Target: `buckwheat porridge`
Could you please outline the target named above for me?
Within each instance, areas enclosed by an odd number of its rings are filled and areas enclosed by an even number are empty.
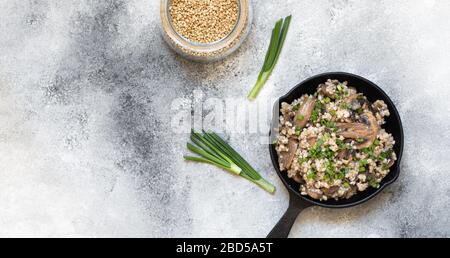
[[[371,187],[378,188],[382,180],[389,172],[390,168],[396,162],[396,155],[393,149],[395,142],[393,136],[385,131],[382,127],[390,113],[386,104],[381,99],[372,103],[363,95],[345,83],[337,80],[328,80],[326,83],[319,85],[314,95],[305,95],[291,103],[282,103],[281,110],[279,133],[276,145],[279,161],[280,169],[287,172],[289,177],[300,183],[300,190],[302,195],[308,195],[313,198],[324,201],[330,199],[348,198]]]

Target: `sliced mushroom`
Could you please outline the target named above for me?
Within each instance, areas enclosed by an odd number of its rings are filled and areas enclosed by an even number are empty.
[[[390,160],[387,165],[387,168],[391,168],[395,163],[395,160],[394,159],[390,159]]]
[[[314,199],[320,200],[322,198],[323,194],[323,192],[321,190],[317,189],[308,189],[307,192],[308,195]]]
[[[314,109],[315,104],[315,100],[316,101],[314,97],[310,96],[303,103],[300,107],[296,114],[294,118],[294,121],[296,128],[302,128],[306,125],[309,120]]]
[[[317,140],[317,138],[315,137],[309,137],[308,139],[307,137],[307,141],[309,145],[310,146],[314,146]]]
[[[323,193],[329,196],[330,196],[337,192],[340,188],[339,186],[331,186],[330,188],[326,188],[322,189]]]
[[[350,150],[346,149],[339,151],[337,157],[339,158],[337,159],[347,160],[351,161],[353,158],[352,156],[352,152]]]
[[[282,110],[286,110],[289,112],[283,112],[283,116],[285,121],[289,121],[289,122],[293,123],[292,119],[293,117],[297,112],[297,111],[301,105],[301,103],[303,103],[307,100],[308,96],[309,95],[305,94],[299,99],[299,103],[293,106],[289,109],[283,106],[284,105],[290,105],[286,103],[282,103]],[[298,106],[298,107],[296,110],[295,107]]]
[[[395,163],[396,159],[395,161],[394,155],[396,154],[392,154],[389,160],[389,161],[386,166],[388,167],[386,168],[391,168]]]
[[[366,99],[364,99],[363,104],[362,106],[363,110],[374,112],[371,102],[370,102]]]
[[[379,126],[377,121],[375,117],[372,112],[368,111],[367,111],[361,116],[361,120],[368,126],[368,134],[364,137],[362,138],[366,141],[356,145],[356,148],[359,149],[367,148],[367,147],[371,146],[377,137],[379,130]]]
[[[363,138],[368,132],[368,127],[366,124],[362,123],[337,123],[336,125],[338,129],[338,131],[337,135],[342,136],[345,138],[350,139],[354,139]]]
[[[295,156],[298,146],[298,142],[296,139],[290,138],[288,142],[288,151],[281,152],[280,155],[280,162],[285,170],[288,170],[291,166]]]
[[[355,95],[350,95],[349,97],[345,99],[345,101],[349,106],[351,110],[359,110],[357,109],[361,108],[361,104],[359,100],[359,94],[353,94]]]
[[[294,181],[296,181],[298,183],[303,183],[304,182],[302,177],[298,174],[294,175],[296,176],[293,176]]]
[[[337,134],[346,138],[354,139],[355,140],[359,140],[358,144],[355,145],[356,149],[362,149],[370,146],[375,140],[378,134],[379,128],[377,121],[373,113],[369,111],[365,111],[361,116],[361,121],[363,122],[357,123],[337,123],[338,132]]]
[[[348,104],[351,110],[355,111],[364,107],[365,105],[366,107],[365,102],[367,101],[362,94],[352,94],[345,99],[344,102]]]

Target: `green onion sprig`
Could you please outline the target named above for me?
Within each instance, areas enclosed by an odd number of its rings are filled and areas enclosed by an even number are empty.
[[[275,192],[275,187],[261,176],[245,159],[217,134],[213,132],[204,132],[201,134],[191,130],[191,134],[190,138],[193,144],[187,142],[187,148],[192,152],[199,155],[201,157],[184,156],[185,160],[210,164],[226,170],[232,173],[240,176],[254,183],[271,194]]]
[[[254,100],[257,96],[263,86],[270,76],[278,60],[285,41],[286,37],[288,31],[292,16],[291,15],[283,19],[277,21],[273,30],[270,42],[269,47],[266,54],[264,63],[262,68],[260,72],[256,83],[251,91],[248,96],[248,100]]]

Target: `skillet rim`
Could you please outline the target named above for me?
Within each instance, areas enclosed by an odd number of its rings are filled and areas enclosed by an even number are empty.
[[[279,98],[275,103],[273,109],[274,111],[271,123],[271,130],[270,135],[275,125],[278,121],[279,113],[275,117],[275,110],[279,110],[279,106],[283,100],[289,97],[296,92],[298,88],[300,88],[311,81],[324,77],[324,80],[334,76],[343,76],[352,77],[363,82],[367,86],[371,87],[381,94],[388,105],[391,112],[391,116],[395,116],[400,134],[400,139],[395,139],[397,144],[399,145],[399,151],[396,153],[397,157],[395,168],[391,169],[390,173],[395,173],[392,179],[386,181],[383,179],[379,188],[369,195],[363,198],[355,199],[354,201],[342,204],[331,204],[326,202],[315,200],[310,197],[301,195],[298,189],[294,189],[289,183],[283,175],[278,163],[278,154],[277,154],[273,143],[268,144],[272,163],[280,179],[291,195],[293,194],[301,200],[311,205],[315,205],[328,208],[346,208],[358,205],[368,201],[373,198],[381,192],[388,186],[395,182],[398,178],[400,174],[400,165],[403,154],[404,142],[404,135],[402,122],[400,116],[396,107],[391,99],[381,88],[371,81],[361,76],[345,72],[325,72],[305,79]]]

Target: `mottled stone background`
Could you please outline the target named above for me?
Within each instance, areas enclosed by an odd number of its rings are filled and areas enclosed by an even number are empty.
[[[401,114],[405,129],[405,149],[401,178],[368,204],[346,210],[309,209],[299,217],[291,233],[292,237],[387,237],[450,236],[450,161],[448,154],[450,139],[450,84],[450,0],[288,0],[284,1],[264,0],[254,1],[255,17],[249,38],[237,52],[225,60],[214,64],[191,63],[174,54],[165,44],[160,33],[159,0],[79,0],[67,1],[45,0],[1,0],[0,9],[0,236],[211,237],[264,237],[287,208],[288,197],[273,169],[265,146],[257,144],[251,136],[242,135],[233,139],[233,143],[255,167],[278,187],[277,194],[271,196],[245,181],[208,166],[186,163],[182,159],[186,138],[174,135],[170,128],[170,103],[174,98],[191,96],[194,90],[202,90],[207,97],[241,97],[246,95],[256,78],[263,60],[271,29],[276,19],[293,13],[294,18],[286,45],[278,66],[262,93],[261,98],[280,96],[300,81],[312,75],[328,71],[346,71],[362,75],[379,84],[393,99]]]

